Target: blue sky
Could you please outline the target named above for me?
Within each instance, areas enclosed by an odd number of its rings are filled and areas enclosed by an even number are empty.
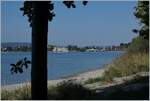
[[[76,2],[76,8],[68,9],[59,1],[56,2],[55,3],[55,7],[54,11],[56,15],[53,21],[49,23],[48,42],[49,44],[60,45],[69,45],[69,44],[82,46],[91,45],[103,46],[108,45],[117,45],[121,43],[125,43],[129,42],[133,39],[132,38],[136,36],[131,30],[138,27],[138,22],[134,15],[133,16],[134,6],[135,8],[137,2],[135,1],[92,1],[88,2],[87,6],[83,6],[80,2]],[[2,28],[2,33],[1,38],[2,42],[31,42],[31,29],[27,20],[27,16],[22,16],[22,12],[18,9],[23,6],[23,2],[19,1],[4,1],[0,4],[2,4],[1,10],[2,18],[2,25],[1,30]]]

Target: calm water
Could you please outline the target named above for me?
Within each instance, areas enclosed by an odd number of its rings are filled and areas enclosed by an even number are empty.
[[[48,55],[48,78],[49,80],[62,78],[63,77],[72,75],[80,72],[84,72],[90,70],[99,68],[103,65],[109,63],[116,57],[122,54],[124,52],[78,52],[60,53],[53,53],[49,52]],[[2,53],[1,58],[1,83],[2,85],[6,85],[30,81],[31,77],[30,78],[31,70],[31,65],[28,69],[24,69],[24,72],[21,74],[14,74],[12,75],[10,71],[10,64],[12,63],[16,63],[16,61],[25,57],[26,57],[31,60],[31,52],[9,52],[5,53]]]

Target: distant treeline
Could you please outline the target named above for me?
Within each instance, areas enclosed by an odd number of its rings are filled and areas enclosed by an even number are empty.
[[[95,51],[123,51],[127,50],[128,46],[129,48],[130,43],[121,43],[120,45],[116,46],[117,45],[107,46],[90,46],[80,47],[76,45],[61,46],[49,45],[48,46],[48,51],[54,51],[54,48],[64,48],[69,51],[75,51],[79,52],[92,51],[90,52]],[[20,45],[16,46],[12,45],[13,46],[3,46],[1,47],[1,51],[5,52],[10,51],[31,51],[31,47],[32,49],[31,45],[27,45],[23,44],[25,45]]]

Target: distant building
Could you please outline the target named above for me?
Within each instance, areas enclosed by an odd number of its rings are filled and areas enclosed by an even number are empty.
[[[69,50],[67,48],[63,47],[53,47],[55,48],[51,51],[56,52],[69,52]]]
[[[104,47],[99,50],[100,51],[105,51],[105,48]]]
[[[85,50],[88,52],[95,52],[99,50],[92,48]]]
[[[1,48],[2,53],[3,52],[7,51],[7,48]]]

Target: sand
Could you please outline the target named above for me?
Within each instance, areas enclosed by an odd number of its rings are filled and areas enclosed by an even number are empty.
[[[75,75],[76,76],[70,76],[72,77],[65,78],[54,80],[50,80],[48,81],[48,85],[50,85],[54,86],[61,82],[66,81],[73,81],[78,83],[82,83],[81,84],[85,82],[87,80],[93,78],[100,77],[104,74],[102,73],[107,69],[105,68],[101,68],[99,69],[90,71]],[[11,85],[1,86],[1,89],[4,90],[14,90],[18,88],[30,85],[32,84],[30,82],[26,82],[26,83],[13,84]]]

